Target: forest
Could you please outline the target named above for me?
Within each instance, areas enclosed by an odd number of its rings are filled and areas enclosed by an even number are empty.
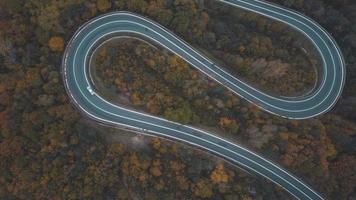
[[[81,24],[103,13],[118,10],[127,10],[141,14],[160,23],[209,56],[235,75],[269,92],[284,95],[298,95],[310,89],[317,77],[314,72],[320,64],[312,46],[301,36],[284,25],[251,13],[226,6],[211,0],[51,0],[47,1],[31,0],[1,0],[0,8],[0,199],[225,199],[293,199],[283,189],[258,176],[249,173],[215,156],[188,145],[103,126],[81,115],[71,103],[64,88],[60,71],[63,52],[68,41]],[[134,36],[114,39],[95,52],[91,70],[95,76],[96,86],[103,96],[118,104],[123,104],[135,109],[208,130],[249,148],[274,161],[295,174],[314,188],[327,199],[353,199],[356,195],[356,56],[356,3],[351,0],[328,1],[324,0],[268,0],[306,14],[316,20],[334,36],[344,55],[347,66],[347,80],[341,99],[332,111],[316,118],[296,121],[284,119],[267,113],[247,102],[205,76],[181,59],[159,46],[138,40]],[[309,50],[307,55],[303,49]]]

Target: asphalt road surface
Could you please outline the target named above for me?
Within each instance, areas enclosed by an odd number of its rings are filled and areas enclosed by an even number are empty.
[[[331,109],[338,99],[342,91],[345,79],[345,67],[342,54],[332,37],[314,21],[300,14],[263,1],[249,0],[229,0],[224,2],[271,18],[286,23],[302,33],[315,45],[323,61],[323,71],[319,85],[314,91],[306,95],[291,99],[269,95],[253,87],[230,75],[221,68],[171,32],[155,22],[136,14],[127,12],[115,12],[102,15],[87,22],[76,32],[68,44],[62,61],[62,73],[66,89],[72,101],[79,110],[91,118],[103,123],[118,127],[125,127],[146,134],[163,137],[185,142],[209,151],[251,172],[264,177],[279,185],[298,199],[324,199],[320,195],[299,179],[277,165],[251,151],[208,132],[153,116],[135,111],[110,103],[97,94],[90,78],[89,69],[89,61],[92,53],[102,42],[119,34],[134,34],[160,45],[168,49],[182,58],[203,73],[209,76],[238,95],[268,112],[284,117],[294,119],[301,119],[310,118],[324,113]]]

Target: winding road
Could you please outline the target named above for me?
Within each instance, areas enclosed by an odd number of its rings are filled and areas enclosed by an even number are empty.
[[[251,151],[205,131],[132,110],[112,104],[96,93],[89,77],[89,62],[91,54],[97,46],[105,40],[121,34],[136,34],[156,43],[176,54],[202,72],[223,85],[238,95],[268,112],[284,117],[294,119],[301,119],[310,118],[324,113],[331,109],[338,99],[342,91],[345,80],[345,67],[343,57],[335,41],[325,30],[312,20],[298,13],[267,2],[256,0],[220,0],[222,2],[248,10],[288,24],[305,35],[316,47],[323,61],[323,71],[320,83],[314,91],[307,95],[291,99],[280,97],[271,96],[251,86],[232,76],[171,32],[157,23],[134,13],[124,12],[115,12],[102,15],[87,22],[77,31],[67,45],[62,64],[62,73],[66,89],[73,103],[86,115],[99,122],[118,127],[125,127],[146,134],[168,138],[185,142],[209,151],[224,158],[241,167],[264,177],[279,185],[298,199],[324,199],[320,195],[299,179],[277,165]]]

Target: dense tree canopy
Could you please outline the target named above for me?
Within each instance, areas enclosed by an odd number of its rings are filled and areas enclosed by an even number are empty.
[[[266,90],[281,94],[291,95],[302,92],[314,82],[315,74],[311,72],[321,64],[309,43],[298,34],[284,25],[245,11],[208,0],[88,0],[57,1],[21,0],[2,0],[0,7],[0,199],[260,199],[286,199],[291,198],[274,184],[245,172],[199,150],[193,150],[188,146],[160,139],[141,136],[102,126],[82,116],[70,103],[61,80],[60,67],[65,46],[76,29],[84,22],[102,13],[117,10],[127,10],[139,13],[159,22],[223,66],[233,74],[240,76]],[[273,116],[246,102],[208,78],[176,56],[160,48],[156,49],[146,43],[135,39],[123,41],[104,47],[97,53],[95,69],[96,86],[105,97],[116,103],[126,105],[149,113],[196,126],[227,137],[256,151],[285,167],[307,182],[329,199],[349,199],[355,196],[356,146],[355,140],[356,128],[355,102],[356,50],[356,6],[353,0],[334,1],[318,0],[270,0],[307,14],[319,22],[336,38],[342,49],[347,64],[348,78],[342,98],[334,110],[327,114],[310,120],[292,121]],[[309,55],[304,54],[302,48],[308,49]]]

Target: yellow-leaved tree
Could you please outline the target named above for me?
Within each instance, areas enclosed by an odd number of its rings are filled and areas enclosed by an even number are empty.
[[[59,52],[63,50],[64,46],[64,41],[62,37],[58,36],[53,36],[53,38],[52,36],[48,42],[48,45],[52,51],[59,51]]]

